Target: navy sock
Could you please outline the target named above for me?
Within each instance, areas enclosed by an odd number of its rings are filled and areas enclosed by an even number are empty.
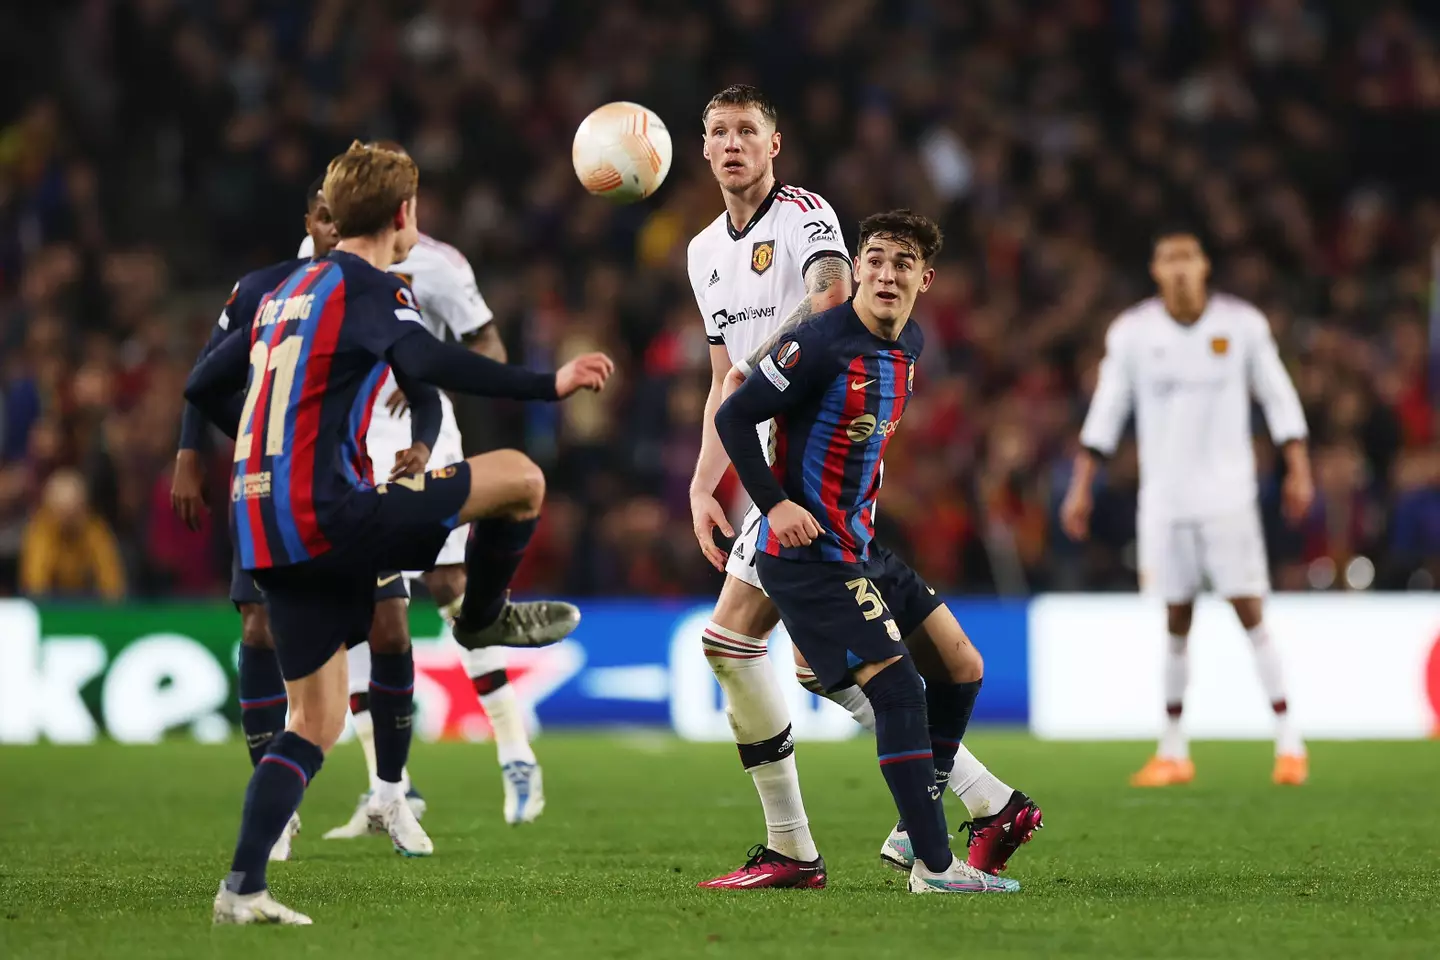
[[[478,629],[488,626],[497,619],[503,606],[507,587],[518,567],[538,522],[538,517],[525,520],[513,520],[502,518],[486,518],[472,522],[465,560],[467,583],[460,615],[469,629]]]
[[[243,646],[239,650],[238,683],[242,728],[253,765],[258,764],[273,740],[284,729],[288,704],[287,696],[277,657],[274,650]]]
[[[937,783],[948,783],[957,750],[967,728],[982,682],[978,680],[964,683],[930,682],[926,687],[927,715]]]
[[[952,860],[940,790],[935,784],[935,771],[926,716],[924,686],[909,656],[877,673],[862,688],[874,708],[876,741],[880,767],[908,831],[916,856],[935,872],[947,870]]]
[[[304,791],[323,763],[323,752],[317,745],[287,730],[274,739],[269,750],[256,766],[246,792],[239,837],[226,886],[232,893],[249,894],[266,888],[266,868],[270,851],[303,798]]]
[[[408,758],[412,734],[414,675],[413,650],[408,649],[403,653],[372,653],[369,704],[373,725],[377,775],[380,780],[392,783],[399,783]]]

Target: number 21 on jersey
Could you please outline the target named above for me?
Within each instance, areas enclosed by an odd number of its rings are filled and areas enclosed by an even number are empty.
[[[261,339],[252,344],[250,355],[250,383],[243,404],[235,446],[234,462],[245,460],[251,455],[254,442],[254,425],[251,421],[263,390],[268,381],[270,388],[267,420],[264,433],[264,455],[276,456],[284,453],[285,419],[303,342],[299,335],[290,335],[272,349]],[[268,377],[267,372],[273,372],[273,377]]]

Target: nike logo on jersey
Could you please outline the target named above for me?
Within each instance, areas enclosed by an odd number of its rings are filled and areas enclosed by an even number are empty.
[[[399,579],[401,575],[397,573],[386,577],[377,578],[376,583],[376,588],[381,588]]]
[[[716,285],[720,280],[718,269],[712,272],[707,285],[707,288]]]
[[[867,387],[867,386],[876,382],[876,377],[862,381],[851,381],[850,388],[855,391],[862,390]]]

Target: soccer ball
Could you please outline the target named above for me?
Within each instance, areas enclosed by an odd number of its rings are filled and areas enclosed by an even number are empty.
[[[577,176],[587,192],[621,204],[635,202],[651,195],[663,182],[670,168],[673,154],[670,136],[665,125],[654,112],[638,104],[629,102],[612,102],[598,108],[588,115],[578,128],[572,146],[572,161]]]

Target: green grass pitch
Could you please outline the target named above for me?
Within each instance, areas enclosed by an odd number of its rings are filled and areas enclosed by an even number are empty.
[[[248,767],[240,744],[0,748],[0,955],[7,958],[306,957],[679,958],[1021,957],[1320,958],[1440,956],[1440,751],[1434,743],[1314,745],[1311,784],[1295,790],[1270,786],[1268,745],[1199,744],[1194,786],[1142,792],[1124,785],[1149,745],[1042,744],[1017,734],[978,731],[967,742],[994,770],[1041,801],[1048,826],[1012,860],[1010,873],[1026,885],[1016,896],[908,897],[901,876],[881,867],[876,854],[895,814],[867,741],[801,746],[798,755],[813,827],[830,869],[826,891],[700,892],[694,882],[739,864],[763,830],[752,788],[728,745],[691,745],[656,735],[549,735],[538,742],[550,805],[537,824],[513,829],[500,822],[498,777],[488,745],[418,745],[411,765],[432,806],[425,820],[438,852],[426,861],[399,858],[384,838],[324,842],[319,836],[347,816],[364,779],[357,746],[339,746],[305,801],[297,860],[270,869],[274,893],[316,919],[311,929],[211,928],[209,902],[227,867]],[[962,818],[952,796],[952,825]]]

